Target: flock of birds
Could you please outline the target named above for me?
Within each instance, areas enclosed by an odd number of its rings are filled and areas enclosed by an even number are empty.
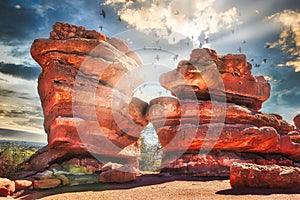
[[[262,65],[267,63],[267,59],[263,59],[263,60],[260,64],[256,63],[254,63],[254,67],[258,68]],[[207,36],[204,40],[204,44],[200,41],[199,48],[202,48],[205,43],[206,44],[210,43],[209,42],[209,38]],[[168,38],[172,33],[172,27],[165,26],[166,28]],[[106,13],[104,9],[101,9],[100,14],[103,18],[104,19],[106,19]],[[190,38],[187,38],[186,46],[190,46],[190,43],[191,39],[194,40],[194,38],[192,35],[190,40]],[[178,54],[177,54],[172,57],[173,61],[177,61],[179,56]],[[156,45],[158,45],[160,41],[160,37],[155,40]],[[160,59],[160,57],[158,53],[155,57],[155,58],[158,62]],[[240,53],[242,53],[242,48],[241,46],[236,50]],[[120,22],[122,22],[121,16],[119,14],[117,20]],[[177,9],[174,14],[175,15],[180,15],[180,13]],[[104,30],[103,29],[103,27],[101,24],[99,27],[100,31]],[[176,38],[174,36],[173,39],[172,39],[174,43],[176,42]],[[235,30],[233,29],[231,31],[233,35],[235,32]],[[266,45],[265,48],[270,48],[270,45]],[[157,48],[154,49],[156,50],[161,50],[161,47]],[[242,44],[246,44],[246,43],[245,39],[242,43]],[[146,50],[148,48],[144,46],[144,50]],[[251,62],[254,62],[254,59],[251,59]],[[212,17],[214,16],[210,16],[210,19],[214,18]],[[239,13],[239,16],[241,16],[241,13]]]

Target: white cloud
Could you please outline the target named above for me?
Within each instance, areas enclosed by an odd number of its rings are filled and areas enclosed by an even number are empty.
[[[293,60],[288,61],[284,63],[279,64],[278,66],[290,66],[294,67],[296,72],[300,72],[300,17],[300,13],[299,11],[287,10],[282,11],[284,12],[277,13],[271,16],[267,17],[267,19],[273,21],[281,26],[282,30],[279,37],[278,41],[277,41],[273,43],[268,43],[269,48],[273,48],[277,47],[279,48],[284,52],[290,54],[293,58]]]
[[[211,34],[213,34],[225,29],[232,29],[235,25],[240,23],[237,17],[237,9],[234,7],[222,12],[217,11],[214,7],[213,8],[215,0],[189,0],[185,1],[179,0],[157,1],[158,0],[146,1],[137,1],[129,4],[130,1],[116,0],[106,0],[103,5],[110,5],[117,9],[121,19],[138,30],[144,32],[149,33],[149,29],[159,29],[162,31],[157,31],[158,37],[169,38],[169,42],[172,43],[172,39],[176,35],[171,33],[173,31],[197,41],[198,37],[204,34],[206,38]],[[186,39],[184,38],[175,38],[177,43],[179,39]]]

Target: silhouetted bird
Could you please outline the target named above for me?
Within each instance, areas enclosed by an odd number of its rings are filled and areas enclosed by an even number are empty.
[[[118,15],[118,21],[120,21],[121,23],[122,19],[121,21],[121,17],[122,16]]]
[[[99,26],[100,31],[104,30],[103,29],[103,26]]]
[[[205,42],[208,43],[209,39],[207,38],[205,38]]]
[[[267,60],[268,59],[263,59],[263,63],[266,64]]]
[[[253,59],[249,60],[252,62],[255,60]]]
[[[271,45],[270,44],[266,44],[264,47],[266,48],[270,48]]]
[[[170,36],[172,33],[172,27],[168,28],[166,25],[166,28],[168,36]]]
[[[106,18],[106,14],[104,10],[102,9],[100,13],[100,15],[102,15],[104,19]]]
[[[260,64],[255,64],[255,67],[258,67],[256,68],[260,67]]]
[[[247,42],[245,40],[241,43],[245,44]]]
[[[173,56],[173,59],[174,61],[178,60],[178,54],[177,54]]]
[[[155,58],[158,62],[160,58],[158,54],[157,54]]]
[[[236,50],[238,50],[240,54],[242,51],[241,47],[240,47]]]

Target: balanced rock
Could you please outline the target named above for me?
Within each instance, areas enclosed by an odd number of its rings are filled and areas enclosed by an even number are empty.
[[[240,54],[236,55],[230,54],[223,56],[217,54],[213,49],[196,49],[192,51],[189,61],[180,61],[177,68],[160,76],[160,84],[177,97],[161,97],[151,100],[147,112],[147,120],[153,124],[161,144],[163,153],[161,171],[176,174],[187,174],[197,176],[229,176],[229,168],[233,162],[242,162],[291,165],[300,161],[300,144],[294,143],[297,139],[292,125],[288,123],[278,114],[269,114],[258,111],[270,95],[270,86],[262,76],[254,77],[251,72],[252,65],[247,62],[245,55]],[[270,158],[269,154],[276,155],[270,160],[261,158]]]
[[[268,99],[270,95],[270,85],[266,81],[263,76],[255,77],[251,75],[251,64],[246,61],[246,55],[235,55],[231,54],[224,56],[219,56],[214,50],[206,49],[196,49],[192,51],[190,60],[186,61],[181,61],[178,65],[177,69],[161,75],[160,80],[161,85],[172,92],[176,96],[181,99],[190,99],[190,98],[206,100],[212,99],[230,102],[240,105],[244,105],[257,111],[261,108],[262,103]]]
[[[230,183],[233,188],[251,187],[256,188],[278,188],[291,189],[295,189],[300,190],[300,168],[296,167],[289,166],[267,165],[260,165],[245,163],[233,163],[230,169]]]

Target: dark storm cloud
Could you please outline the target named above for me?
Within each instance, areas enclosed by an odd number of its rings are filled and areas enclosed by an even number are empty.
[[[0,128],[0,139],[4,138],[7,139],[20,140],[18,139],[22,138],[22,140],[31,141],[40,141],[44,139],[45,139],[46,135],[35,134],[30,132],[14,130],[8,129]]]
[[[7,43],[11,43],[15,41],[23,41],[21,40],[32,38],[33,33],[37,32],[38,31],[38,27],[41,26],[42,22],[39,15],[37,14],[33,8],[23,7],[19,9],[15,8],[15,5],[11,3],[12,2],[8,0],[7,0],[0,1],[0,37],[1,41]]]
[[[10,75],[24,79],[29,80],[33,80],[37,79],[41,71],[41,68],[39,67],[28,67],[28,66],[12,64],[8,63],[0,62],[0,71],[1,73]]]

